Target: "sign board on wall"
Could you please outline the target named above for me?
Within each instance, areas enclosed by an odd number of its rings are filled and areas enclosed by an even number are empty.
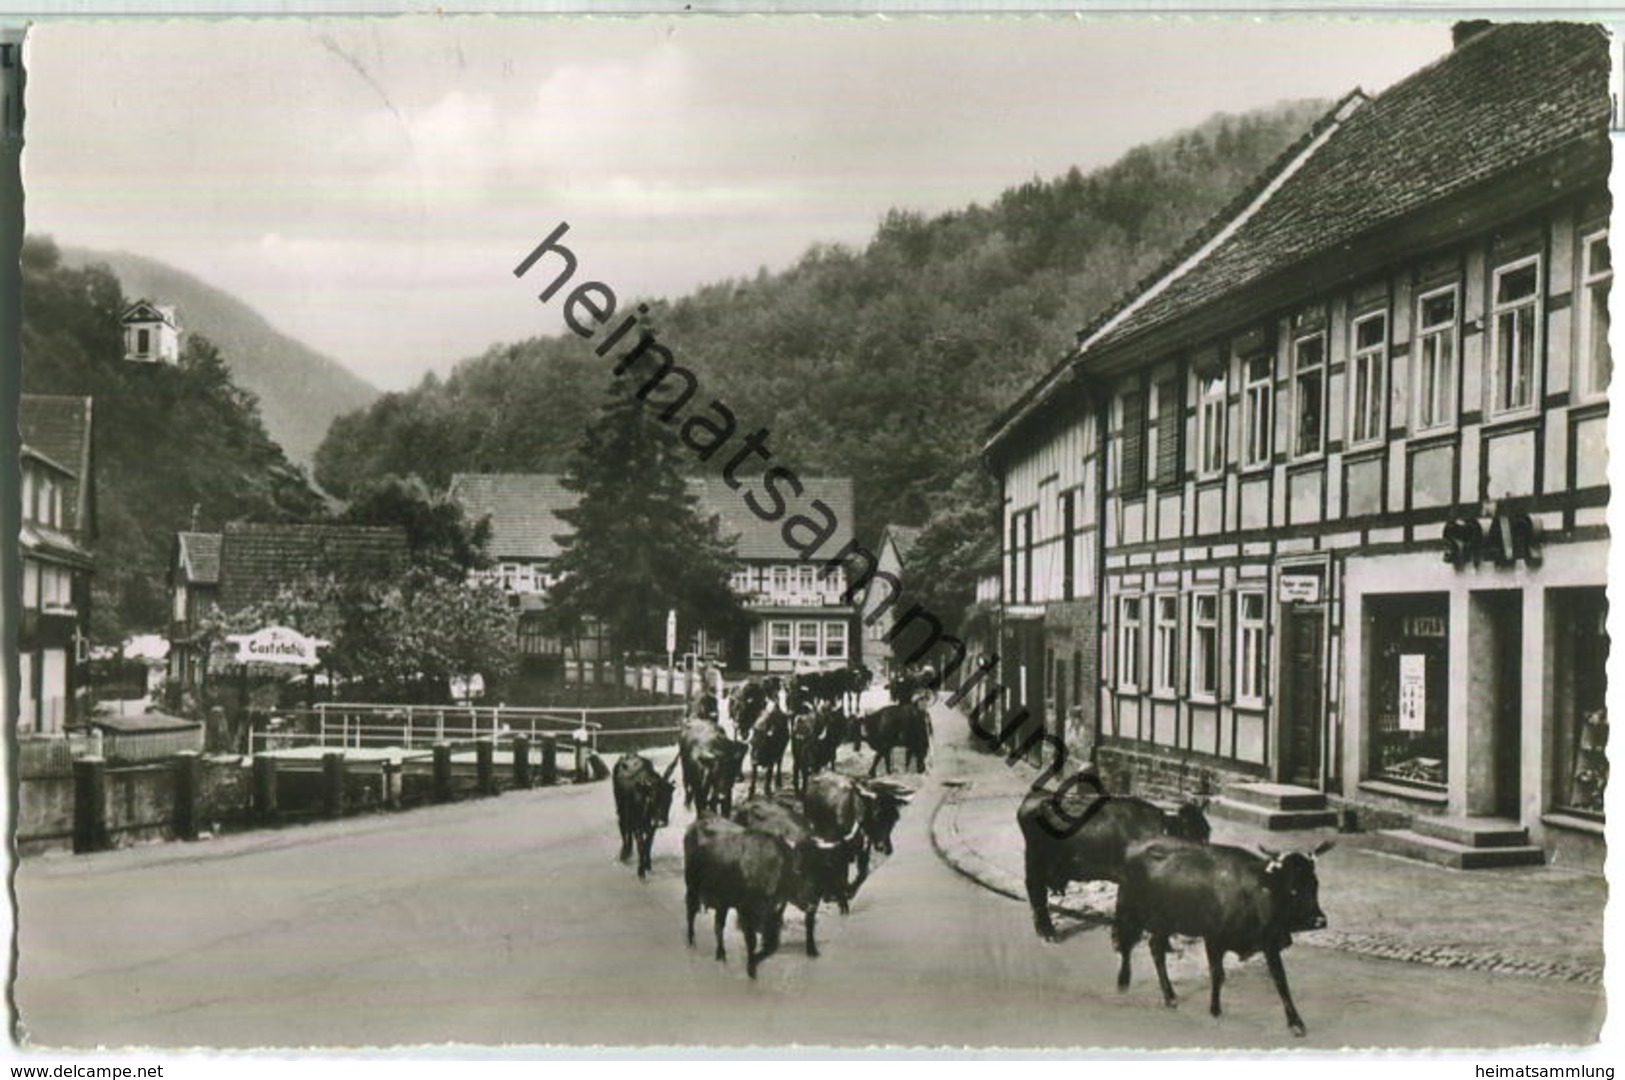
[[[1399,703],[1398,715],[1399,729],[1405,731],[1425,731],[1426,669],[1426,657],[1422,654],[1402,654],[1400,658]]]
[[[318,649],[329,644],[326,640],[306,636],[288,627],[270,626],[246,635],[231,635],[226,639],[237,647],[236,663],[263,663],[311,667],[319,665]]]
[[[1321,580],[1319,576],[1299,574],[1282,574],[1278,580],[1278,600],[1282,603],[1302,602],[1307,603],[1318,603],[1321,598]]]

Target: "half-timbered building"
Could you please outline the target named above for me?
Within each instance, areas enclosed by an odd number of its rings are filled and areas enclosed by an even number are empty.
[[[1246,779],[1290,785],[1408,821],[1394,843],[1461,866],[1459,849],[1499,845],[1582,865],[1600,859],[1606,760],[1605,664],[1609,246],[1608,41],[1599,29],[1574,24],[1460,24],[1452,53],[1374,98],[1352,92],[1158,272],[1079,335],[1077,347],[998,422],[987,450],[1005,488],[1005,628],[1030,667],[1026,694],[1087,703],[1076,731],[1096,745],[1105,774],[1144,786],[1216,787]],[[1097,671],[1067,653],[1095,634]],[[1073,625],[1063,597],[1089,597]],[[1082,693],[1064,697],[1074,671],[1087,679]]]

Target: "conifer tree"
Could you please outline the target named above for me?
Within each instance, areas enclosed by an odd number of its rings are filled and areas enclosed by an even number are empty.
[[[732,537],[722,537],[716,517],[704,518],[678,467],[685,452],[671,431],[653,420],[625,380],[616,380],[598,417],[588,426],[561,482],[581,496],[578,505],[559,514],[573,530],[556,538],[563,550],[554,567],[563,577],[550,593],[546,619],[555,631],[567,635],[579,632],[589,618],[604,624],[614,652],[664,652],[667,612],[676,610],[680,639],[686,640],[696,627],[725,642],[743,625],[743,609],[729,582],[736,564]]]

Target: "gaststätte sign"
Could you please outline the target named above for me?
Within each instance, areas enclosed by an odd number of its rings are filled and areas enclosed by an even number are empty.
[[[325,640],[304,635],[288,627],[270,626],[246,635],[229,635],[226,640],[237,646],[236,662],[241,663],[263,663],[310,667],[319,664],[318,649],[331,643]]]

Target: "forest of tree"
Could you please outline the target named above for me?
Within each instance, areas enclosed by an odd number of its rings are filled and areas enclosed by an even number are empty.
[[[987,425],[1027,384],[1064,354],[1076,331],[1158,266],[1319,117],[1324,105],[1308,101],[1237,116],[1217,116],[1195,130],[1134,150],[1106,168],[1013,186],[992,203],[930,217],[893,209],[864,251],[816,244],[784,272],[712,284],[680,299],[650,304],[661,341],[738,415],[741,430],[770,426],[776,458],[804,474],[848,475],[855,480],[859,534],[872,539],[886,522],[920,524],[939,512],[964,525],[966,509],[993,511],[990,485],[966,483]],[[606,363],[578,338],[567,334],[499,346],[459,364],[444,381],[435,377],[336,420],[315,456],[315,475],[326,490],[343,497],[379,475],[416,473],[435,488],[460,471],[560,472],[601,398]],[[979,509],[942,499],[955,486],[983,502]]]
[[[23,307],[21,392],[93,397],[92,435],[97,534],[90,546],[97,562],[92,582],[92,639],[99,643],[119,643],[127,633],[163,628],[168,611],[166,574],[175,532],[189,528],[217,530],[229,520],[300,520],[325,513],[323,500],[265,431],[254,396],[236,386],[221,355],[205,337],[188,334],[178,365],[125,363],[121,319],[126,303],[116,277],[105,267],[72,268],[64,265],[56,245],[47,238],[27,238],[22,248]]]

